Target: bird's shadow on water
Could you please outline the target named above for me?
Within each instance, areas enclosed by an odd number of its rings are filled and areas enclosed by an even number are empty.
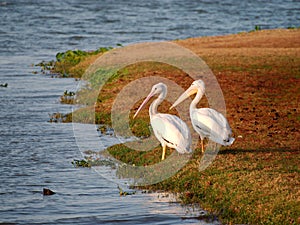
[[[235,154],[252,153],[276,153],[274,152],[281,153],[289,153],[300,154],[300,149],[292,149],[286,148],[270,149],[266,148],[264,149],[231,149],[227,149],[221,150],[217,153],[220,154]]]

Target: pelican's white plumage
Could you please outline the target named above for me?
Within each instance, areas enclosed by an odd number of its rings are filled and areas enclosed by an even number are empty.
[[[204,138],[208,138],[213,141],[222,145],[227,146],[232,144],[235,140],[232,136],[232,131],[228,122],[224,115],[213,109],[209,108],[196,108],[197,103],[199,102],[205,92],[205,85],[202,80],[198,80],[193,82],[191,86],[179,97],[171,107],[172,108],[178,105],[184,100],[190,96],[196,93],[196,97],[193,100],[190,106],[190,116],[193,127],[196,132],[200,135],[202,151],[203,153],[204,149],[203,142]]]
[[[161,144],[163,149],[162,160],[165,160],[165,155],[166,147],[174,148],[180,153],[182,154],[191,152],[191,135],[187,125],[179,118],[177,116],[168,114],[158,113],[157,110],[158,105],[165,99],[167,92],[167,86],[162,83],[158,83],[152,87],[152,90],[136,112],[133,118],[135,118],[139,112],[151,98],[155,95],[159,95],[158,98],[153,101],[149,108],[150,122],[155,135]]]

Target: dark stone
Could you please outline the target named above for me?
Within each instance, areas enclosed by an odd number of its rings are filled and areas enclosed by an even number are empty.
[[[56,193],[49,189],[45,188],[43,188],[43,195],[51,195],[56,194]]]

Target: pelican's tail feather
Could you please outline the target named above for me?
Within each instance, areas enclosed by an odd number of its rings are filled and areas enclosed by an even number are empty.
[[[224,140],[224,144],[225,146],[229,146],[232,145],[235,140],[235,138],[231,137],[226,140]]]
[[[176,150],[181,154],[192,153],[192,150],[189,144],[189,146],[185,146],[179,145],[181,146],[177,146]]]
[[[192,153],[192,149],[190,148],[186,148],[186,153]]]

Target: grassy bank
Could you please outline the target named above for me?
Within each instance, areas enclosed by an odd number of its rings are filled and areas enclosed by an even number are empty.
[[[267,30],[216,37],[193,38],[174,42],[191,50],[203,59],[213,71],[222,89],[226,103],[227,117],[237,140],[231,147],[222,147],[212,165],[202,172],[198,170],[201,153],[197,148],[189,163],[173,177],[157,184],[145,187],[154,190],[160,189],[180,193],[182,203],[198,203],[205,209],[217,215],[223,223],[244,224],[300,224],[300,218],[300,112],[299,104],[300,88],[300,29],[283,29],[281,30]],[[138,63],[125,68],[118,72],[105,86],[98,97],[96,119],[97,123],[110,124],[110,114],[113,101],[119,92],[124,86],[141,77],[154,76],[162,76],[174,81],[185,89],[192,83],[191,78],[180,70],[171,66],[159,63]],[[118,159],[137,165],[149,165],[159,161],[161,154],[160,147],[148,152],[136,152],[122,145],[109,147],[108,151]],[[147,110],[143,110],[138,118],[130,121],[133,132],[140,137],[149,135],[149,119]],[[102,52],[85,56],[76,63],[68,68],[68,76],[80,77],[83,72]],[[62,58],[54,68],[55,72],[67,73]],[[170,103],[164,102],[159,110],[167,113]],[[132,109],[131,116],[136,110],[141,102],[137,102]],[[200,106],[208,106],[205,98]]]

